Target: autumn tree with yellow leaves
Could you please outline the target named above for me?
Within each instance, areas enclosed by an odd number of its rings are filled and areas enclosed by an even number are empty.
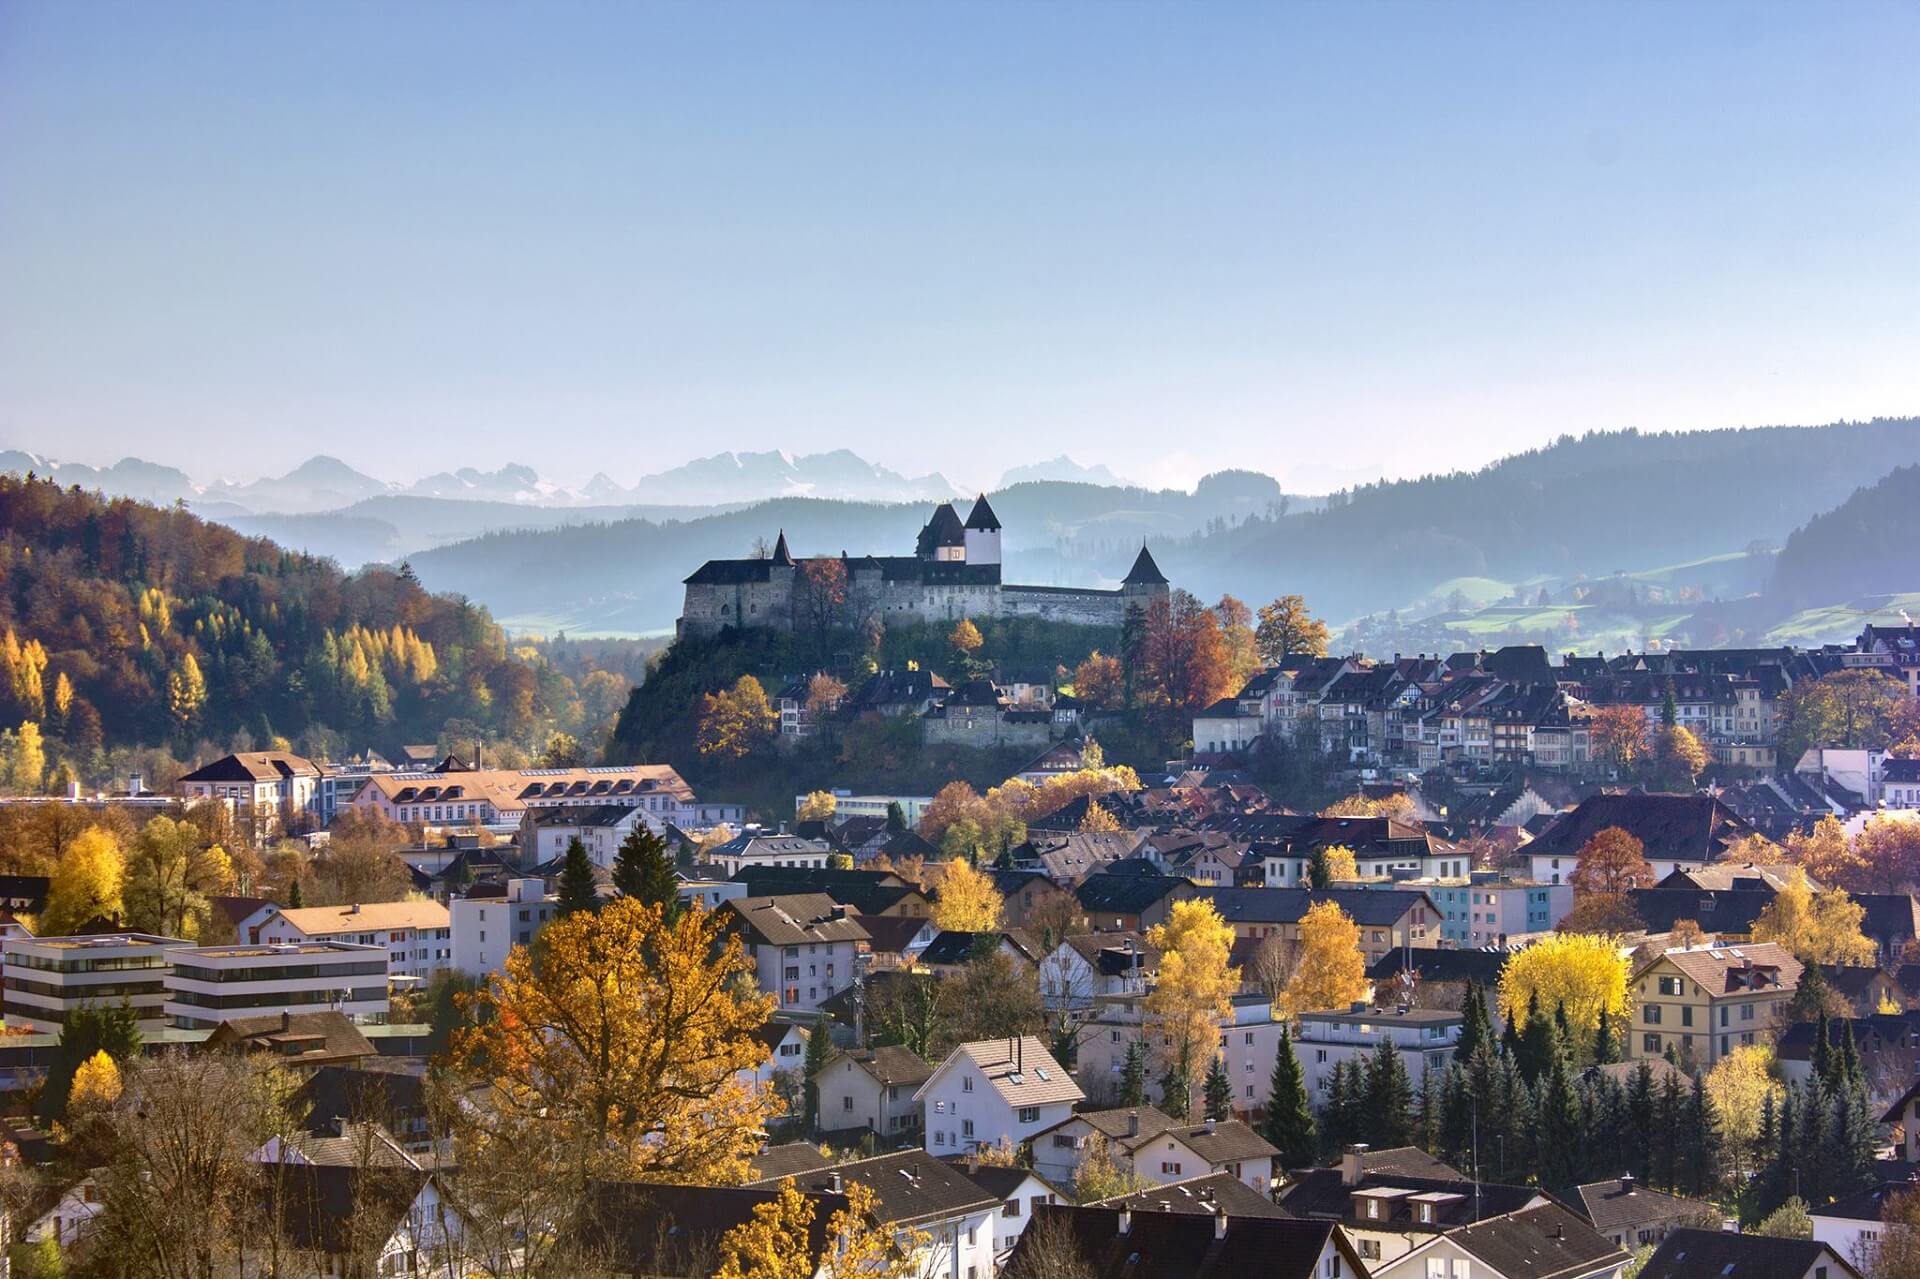
[[[700,754],[721,759],[740,760],[771,738],[778,724],[778,716],[767,697],[763,685],[751,675],[741,675],[728,690],[701,695],[695,743]]]
[[[1282,999],[1285,1013],[1291,1016],[1303,1012],[1345,1008],[1366,996],[1365,960],[1360,947],[1360,929],[1335,901],[1322,901],[1311,905],[1299,924],[1299,942],[1292,955],[1292,970],[1287,980]]]
[[[837,799],[833,792],[825,790],[817,790],[808,793],[797,808],[796,819],[800,821],[826,821],[832,818],[837,810]]]
[[[741,1079],[765,1062],[768,1052],[755,1036],[772,1008],[772,999],[751,992],[749,959],[737,934],[723,932],[718,917],[696,906],[667,925],[658,906],[619,896],[596,911],[562,918],[543,931],[538,948],[513,947],[503,972],[467,1002],[476,1022],[455,1039],[454,1068],[473,1081],[490,1083],[493,1126],[507,1133],[524,1126],[550,1134],[568,1154],[568,1176],[681,1183],[735,1184],[742,1181],[780,1102],[771,1089]]]
[[[1876,961],[1878,949],[1860,930],[1866,909],[1839,888],[1815,894],[1803,869],[1796,867],[1752,925],[1752,938],[1757,942],[1776,942],[1805,963],[1869,965]]]
[[[126,871],[124,855],[115,837],[105,828],[93,827],[82,832],[69,843],[56,862],[51,875],[47,903],[38,921],[40,936],[66,935],[96,919],[118,922],[124,916],[123,893]]]
[[[1705,1093],[1718,1118],[1720,1129],[1738,1179],[1773,1153],[1756,1147],[1761,1135],[1761,1119],[1769,1096],[1777,1108],[1784,1098],[1784,1089],[1773,1077],[1774,1050],[1767,1044],[1738,1046],[1707,1073],[1704,1082]]]
[[[1177,1118],[1186,1117],[1196,1083],[1212,1060],[1220,1023],[1231,1015],[1231,997],[1240,987],[1240,969],[1229,962],[1234,933],[1209,900],[1186,900],[1173,903],[1166,920],[1147,931],[1146,945],[1161,956],[1158,982],[1145,999],[1144,1012],[1159,1048],[1165,1109]]]
[[[1620,1025],[1628,1003],[1628,961],[1609,938],[1587,934],[1561,933],[1543,939],[1511,956],[1501,974],[1498,999],[1503,1018],[1523,1024],[1531,1001],[1537,997],[1539,1009],[1551,1010],[1564,1005],[1571,1028],[1586,1036],[1597,1030],[1603,1010],[1615,1026]]]
[[[988,932],[1001,928],[1004,900],[989,876],[964,860],[956,860],[946,864],[940,879],[932,912],[932,923],[942,930],[961,932]]]
[[[74,1074],[69,1092],[68,1107],[70,1112],[83,1111],[90,1107],[103,1108],[118,1100],[124,1088],[118,1066],[107,1052],[101,1050],[79,1065]]]
[[[820,1208],[814,1197],[801,1193],[790,1178],[782,1180],[777,1197],[754,1207],[751,1220],[729,1230],[719,1242],[720,1262],[713,1279],[906,1279],[919,1273],[920,1253],[931,1237],[910,1227],[898,1233],[879,1221],[877,1195],[861,1181],[850,1181],[843,1193],[846,1207],[835,1210],[820,1233],[813,1227]]]
[[[139,931],[192,940],[200,937],[211,910],[209,897],[231,893],[236,885],[231,859],[219,845],[206,846],[199,829],[190,822],[157,815],[139,832],[125,858],[126,875],[122,893],[127,925]]]

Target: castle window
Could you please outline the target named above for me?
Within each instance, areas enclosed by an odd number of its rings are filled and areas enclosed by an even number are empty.
[[[720,611],[722,616],[726,616],[730,614],[730,605],[722,604]]]

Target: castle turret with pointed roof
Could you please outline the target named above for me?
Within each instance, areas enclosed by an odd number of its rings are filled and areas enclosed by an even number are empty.
[[[1169,584],[1144,546],[1119,589],[1015,585],[1002,583],[1002,524],[982,492],[964,522],[950,502],[937,505],[917,536],[913,555],[795,557],[782,529],[770,555],[741,560],[710,560],[685,580],[686,596],[679,628],[681,634],[713,634],[729,628],[792,629],[795,608],[794,593],[810,565],[831,563],[833,573],[844,574],[846,623],[851,629],[871,618],[885,624],[895,619],[949,623],[965,618],[1029,617],[1088,625],[1119,626],[1130,608],[1141,607],[1169,591]]]

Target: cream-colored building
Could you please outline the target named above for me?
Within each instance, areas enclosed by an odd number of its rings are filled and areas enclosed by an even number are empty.
[[[1628,1047],[1630,1058],[1657,1058],[1673,1047],[1683,1059],[1708,1067],[1738,1047],[1760,1043],[1796,992],[1803,967],[1786,949],[1774,943],[1753,943],[1729,946],[1705,945],[1668,951],[1634,971],[1630,985],[1634,1003]]]

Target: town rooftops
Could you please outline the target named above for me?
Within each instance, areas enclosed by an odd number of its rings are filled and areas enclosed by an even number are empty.
[[[982,949],[998,950],[1003,946],[1011,946],[1015,952],[1028,961],[1036,963],[1042,958],[1037,940],[1020,928],[987,932],[941,931],[919,954],[918,961],[922,965],[951,967],[969,962]]]
[[[1672,1230],[1640,1271],[1640,1279],[1802,1279],[1818,1264],[1836,1264],[1840,1269],[1829,1274],[1829,1279],[1859,1279],[1859,1272],[1833,1249],[1815,1240],[1786,1238],[1685,1228]]]
[[[880,1222],[893,1226],[906,1226],[949,1218],[960,1214],[998,1209],[1001,1201],[960,1172],[919,1148],[790,1174],[799,1190],[814,1194],[838,1194],[848,1182],[859,1182],[874,1192],[876,1215]]]
[[[1230,1119],[1178,1125],[1169,1128],[1163,1135],[1177,1138],[1212,1165],[1249,1160],[1270,1159],[1280,1152],[1243,1121]]]
[[[1084,1100],[1084,1093],[1038,1038],[1028,1035],[959,1044],[934,1072],[935,1078],[951,1067],[976,1071],[1009,1106],[1020,1107],[1060,1102],[1075,1103]],[[931,1080],[916,1095],[924,1097]]]
[[[930,558],[938,549],[963,547],[965,543],[965,527],[950,502],[942,502],[936,506],[929,520],[920,532],[916,544],[916,555]]]
[[[428,900],[411,900],[297,908],[279,907],[277,916],[310,937],[317,937],[348,933],[366,933],[407,929],[445,929],[450,927],[450,913],[444,904]]]
[[[1194,896],[1211,901],[1226,923],[1298,923],[1312,906],[1329,900],[1337,904],[1358,926],[1379,928],[1396,925],[1425,899],[1424,894],[1367,889],[1333,889],[1200,887]],[[1428,900],[1428,910],[1437,914],[1437,908]]]
[[[737,915],[741,927],[759,944],[783,946],[816,943],[855,942],[868,940],[869,935],[850,911],[822,892],[778,896],[734,898],[721,903],[721,909]]]
[[[238,1048],[261,1051],[298,1064],[346,1064],[374,1057],[378,1053],[364,1033],[344,1014],[332,1009],[324,1012],[270,1014],[231,1019],[214,1028],[204,1043],[209,1051]]]
[[[917,1054],[902,1046],[886,1045],[862,1052],[839,1053],[882,1086],[910,1086],[916,1088],[930,1078],[934,1068]]]
[[[1183,1211],[1152,1211],[1131,1206],[1039,1204],[1005,1268],[1010,1273],[1026,1273],[1028,1253],[1053,1246],[1063,1235],[1086,1272],[1103,1276],[1151,1276],[1155,1279],[1237,1279],[1254,1274],[1266,1279],[1314,1279],[1323,1252],[1330,1246],[1338,1250],[1353,1275],[1367,1274],[1364,1264],[1332,1222],[1296,1220],[1266,1216],[1215,1216]]]
[[[622,1182],[590,1182],[586,1191],[586,1211],[581,1215],[587,1251],[605,1254],[617,1273],[702,1279],[710,1273],[720,1240],[733,1228],[755,1221],[754,1208],[776,1201],[780,1191],[776,1180],[745,1187],[720,1187]],[[844,1194],[813,1194],[814,1213],[806,1229],[805,1254],[817,1259],[827,1247],[827,1225],[834,1215],[849,1208]]]
[[[1641,841],[1648,860],[1717,861],[1729,843],[1755,831],[1752,826],[1713,796],[1632,792],[1589,796],[1525,848],[1528,855],[1575,857],[1590,839],[1602,830],[1618,826]]]
[[[816,1146],[807,1142],[793,1142],[767,1147],[749,1161],[754,1181],[777,1181],[782,1178],[801,1174],[829,1166],[831,1160]]]
[[[1230,1172],[1218,1172],[1199,1177],[1151,1186],[1141,1190],[1097,1201],[1094,1206],[1128,1209],[1139,1212],[1180,1213],[1210,1216],[1222,1211],[1231,1217],[1258,1217],[1286,1219],[1289,1215],[1265,1195],[1253,1189]]]
[[[1191,882],[1183,877],[1163,875],[1094,874],[1088,877],[1076,887],[1075,893],[1081,907],[1090,914],[1136,914],[1174,895],[1191,895],[1195,890]]]
[[[1672,1220],[1716,1212],[1711,1205],[1651,1189],[1638,1183],[1631,1175],[1577,1187],[1572,1199],[1598,1231],[1634,1226],[1651,1221]]]
[[[319,777],[322,771],[308,759],[286,752],[256,751],[230,754],[181,777],[181,783],[259,783],[276,782],[297,777]]]
[[[298,1250],[346,1254],[369,1233],[372,1238],[385,1240],[399,1228],[432,1175],[415,1167],[381,1165],[371,1168],[315,1163],[285,1163],[263,1181],[262,1190],[271,1185],[270,1210],[277,1212],[286,1243]]]
[[[1410,949],[1396,947],[1369,965],[1366,976],[1377,983],[1394,981],[1406,969],[1411,968],[1422,982],[1467,982],[1490,988],[1496,986],[1505,967],[1514,952],[1506,949],[1454,949],[1415,947]]]
[[[1486,1263],[1493,1273],[1506,1276],[1524,1276],[1528,1279],[1571,1279],[1601,1271],[1626,1260],[1627,1254],[1572,1211],[1553,1201],[1477,1222],[1448,1234],[1448,1240]]]
[[[1790,991],[1798,986],[1804,965],[1778,943],[1744,943],[1731,946],[1698,946],[1681,950],[1670,950],[1642,965],[1635,977],[1664,961],[1676,968],[1711,997],[1767,991]]]

